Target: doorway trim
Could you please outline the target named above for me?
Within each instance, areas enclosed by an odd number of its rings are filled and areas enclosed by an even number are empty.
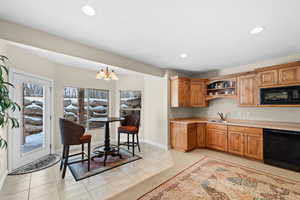
[[[53,91],[54,85],[54,80],[46,77],[26,72],[23,71],[12,67],[10,67],[9,70],[9,74],[8,79],[9,81],[14,82],[14,74],[16,73],[22,75],[23,75],[37,79],[45,80],[50,82],[51,87],[50,88],[50,94],[51,104],[49,110],[50,108],[50,118],[51,116],[50,122],[51,120],[50,129],[50,153],[54,153],[55,151],[53,148],[54,136],[53,131],[55,130],[54,127],[53,117],[54,115],[54,89]],[[13,154],[13,150],[12,146],[13,142],[13,135],[12,137],[13,132],[11,128],[6,126],[7,130],[7,137],[8,149],[7,147],[8,155],[8,163],[7,161],[8,168],[8,172],[11,172],[13,169],[13,160],[12,158]],[[14,99],[14,88],[9,87],[9,94],[11,99]]]

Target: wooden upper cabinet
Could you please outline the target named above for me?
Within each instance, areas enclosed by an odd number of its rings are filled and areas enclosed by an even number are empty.
[[[179,97],[180,95],[180,102],[182,106],[182,107],[186,107],[190,106],[190,80],[186,78],[180,80],[182,83],[179,85],[183,87],[180,87],[180,92],[181,90]]]
[[[258,102],[258,89],[256,81],[256,74],[251,74],[247,75],[243,75],[238,77],[237,80],[237,88],[238,104],[241,106],[257,106]]]
[[[181,77],[175,76],[177,77],[171,77],[170,80],[170,103],[171,107],[188,107],[190,104],[190,79],[189,79],[185,77]]]
[[[288,84],[299,83],[300,81],[300,66],[296,66],[294,67],[290,67],[282,68],[278,69],[279,77],[279,84]]]
[[[256,72],[258,72],[257,78],[258,80],[258,85],[261,87],[271,87],[286,86],[298,84],[300,83],[300,62],[294,62],[290,63],[282,64],[279,65],[262,68],[257,69]]]
[[[258,79],[258,82],[259,86],[273,86],[277,84],[278,84],[278,70],[266,70],[268,71],[263,71],[258,73],[257,75]]]
[[[207,103],[205,99],[206,95],[205,88],[206,87],[205,80],[203,79],[192,79],[190,83],[190,105],[193,107],[203,107],[207,106]]]
[[[172,77],[170,80],[170,103],[171,107],[179,107],[179,78],[175,77],[177,78]]]

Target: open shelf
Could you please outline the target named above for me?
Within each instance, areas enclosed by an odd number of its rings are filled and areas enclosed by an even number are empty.
[[[234,77],[232,78],[216,80],[209,81],[206,86],[207,87],[206,100],[210,100],[218,98],[236,98],[236,78]]]
[[[209,91],[222,90],[231,89],[235,89],[235,87],[229,87],[225,88],[219,88],[207,89]]]
[[[206,100],[210,100],[218,98],[236,98],[236,95],[234,94],[219,94],[217,95],[208,95],[206,96]]]

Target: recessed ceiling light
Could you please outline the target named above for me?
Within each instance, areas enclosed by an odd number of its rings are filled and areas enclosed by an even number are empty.
[[[181,53],[180,56],[180,58],[187,58],[188,56],[189,55],[185,53]]]
[[[84,5],[84,7],[83,5],[81,9],[82,11],[85,15],[92,16],[96,15],[96,12],[94,8],[89,5]]]
[[[252,34],[257,34],[261,33],[264,29],[264,27],[259,26],[254,28],[249,32]]]

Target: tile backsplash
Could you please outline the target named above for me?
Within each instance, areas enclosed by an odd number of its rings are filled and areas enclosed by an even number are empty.
[[[270,121],[293,122],[300,122],[300,107],[292,107],[288,108],[272,107],[274,108],[268,107],[239,107],[234,99],[216,99],[209,102],[209,107],[205,108],[199,108],[193,109],[192,114],[193,117],[217,117],[217,112],[222,112],[226,114],[226,118],[231,119],[259,120]]]

